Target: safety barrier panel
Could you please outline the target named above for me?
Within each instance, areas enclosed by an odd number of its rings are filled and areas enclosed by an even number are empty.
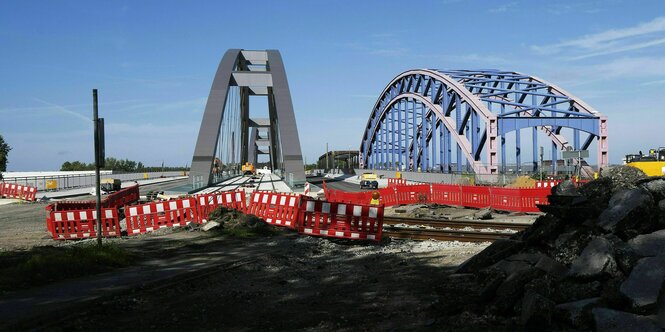
[[[518,211],[525,212],[539,212],[537,205],[545,205],[550,204],[547,197],[550,193],[550,188],[519,188],[519,194],[521,202],[521,207]]]
[[[36,196],[37,190],[35,187],[19,185],[14,183],[0,183],[0,197],[20,199],[28,201],[36,201]]]
[[[430,203],[431,189],[429,184],[420,184],[418,185],[407,185],[399,186],[395,187],[396,191],[397,199],[397,204],[409,204]]]
[[[322,201],[303,198],[300,206],[301,214],[298,223],[298,232],[302,234],[358,240],[369,240],[380,241],[382,234],[383,218],[384,206],[379,206],[361,205]]]
[[[390,206],[397,205],[397,194],[395,190],[395,187],[388,187],[390,188],[386,188],[377,190],[379,192],[380,196],[380,201],[382,205],[386,206]]]
[[[224,206],[230,209],[234,209],[242,212],[246,212],[246,202],[244,189],[225,192],[208,194],[197,195],[196,198],[199,220],[200,223],[207,223],[208,215],[219,206]]]
[[[465,207],[479,208],[483,208],[490,207],[491,203],[491,196],[490,187],[484,186],[460,186],[462,195],[461,205]]]
[[[139,185],[135,185],[120,190],[109,195],[102,200],[102,207],[119,207],[127,205],[138,201],[140,197],[139,194]]]
[[[491,206],[493,209],[505,211],[514,211],[531,212],[529,211],[523,211],[525,208],[522,202],[522,190],[518,188],[509,188],[491,187]],[[546,193],[544,197],[548,196]]]
[[[47,222],[47,228],[51,233],[54,240],[84,239],[97,236],[96,227],[96,220],[97,214],[96,210],[88,209],[89,210],[65,211],[50,211],[49,215],[50,222]],[[117,209],[115,208],[102,209],[102,235],[105,237],[116,237],[121,235]]]
[[[192,222],[198,222],[197,207],[195,198],[186,198],[183,199],[151,203],[125,207],[127,234],[133,235],[156,230],[163,227],[172,227],[185,226]]]
[[[559,184],[562,181],[556,180],[549,180],[547,181],[536,181],[536,188],[551,188]]]
[[[433,203],[447,205],[454,205],[458,206],[462,205],[461,189],[461,185],[441,184],[432,184],[431,201]]]
[[[247,208],[247,214],[253,214],[263,219],[270,224],[277,226],[282,226],[290,228],[295,228],[298,221],[299,206],[302,195],[283,193],[278,193],[262,191],[254,191],[251,197],[249,206]]]
[[[405,179],[397,178],[389,178],[388,181],[388,187],[391,187],[401,185],[406,185],[407,183]]]

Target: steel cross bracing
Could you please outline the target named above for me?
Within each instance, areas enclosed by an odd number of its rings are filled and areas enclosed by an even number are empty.
[[[407,71],[394,78],[383,91],[376,103],[366,126],[360,149],[361,167],[374,169],[431,170],[445,172],[473,171],[478,174],[495,174],[506,169],[506,134],[528,128],[532,130],[532,154],[534,171],[537,167],[538,131],[542,131],[552,142],[552,160],[557,161],[558,151],[568,149],[587,149],[597,139],[598,166],[603,167],[608,165],[607,118],[579,99],[562,89],[538,78],[514,72],[494,70],[434,70],[420,69]],[[515,163],[521,166],[521,135],[515,134]],[[563,127],[572,129],[572,145],[562,131]],[[553,171],[556,172],[556,162],[552,162]],[[499,147],[502,161],[499,165]]]

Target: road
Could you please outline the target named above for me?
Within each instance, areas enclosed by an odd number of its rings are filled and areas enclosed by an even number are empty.
[[[360,189],[358,184],[346,182],[340,179],[335,179],[320,177],[308,177],[307,180],[310,183],[321,187],[323,186],[322,182],[325,180],[327,187],[331,189],[343,190],[344,191],[350,192],[369,191],[365,189]]]

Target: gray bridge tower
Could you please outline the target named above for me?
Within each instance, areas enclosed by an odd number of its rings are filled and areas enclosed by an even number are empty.
[[[247,162],[257,163],[259,155],[268,155],[270,168],[291,187],[298,187],[303,185],[305,181],[304,166],[292,102],[285,70],[281,56],[278,50],[255,51],[236,49],[231,49],[226,52],[219,65],[215,75],[205,109],[192,161],[189,181],[194,191],[220,182],[230,177],[240,174],[241,165]],[[269,118],[250,118],[250,96],[266,96]]]

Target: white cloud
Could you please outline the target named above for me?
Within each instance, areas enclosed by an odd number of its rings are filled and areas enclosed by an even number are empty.
[[[550,45],[532,45],[531,49],[542,54],[551,54],[577,52],[570,60],[576,60],[603,55],[636,50],[655,46],[665,44],[665,16],[661,16],[650,21],[641,23],[635,26],[619,29],[615,28],[594,34],[587,35],[577,38]]]

